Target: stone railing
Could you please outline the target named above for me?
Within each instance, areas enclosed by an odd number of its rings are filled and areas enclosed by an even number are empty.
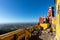
[[[31,37],[31,32],[32,32],[34,28],[32,27],[25,29],[19,29],[15,31],[10,32],[2,35],[0,35],[0,40],[29,40],[27,39]]]

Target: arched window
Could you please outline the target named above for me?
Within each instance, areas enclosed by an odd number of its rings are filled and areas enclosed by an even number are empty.
[[[60,2],[58,5],[58,9],[59,19],[59,26],[60,24]]]

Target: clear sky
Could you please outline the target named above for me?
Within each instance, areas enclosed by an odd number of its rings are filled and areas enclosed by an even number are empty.
[[[0,23],[14,23],[18,22],[16,23],[21,22],[38,22],[39,17],[42,16],[44,17],[47,16],[48,8],[50,6],[54,6],[55,8],[54,1],[55,0],[0,0]],[[55,11],[55,10],[54,9],[54,11]]]

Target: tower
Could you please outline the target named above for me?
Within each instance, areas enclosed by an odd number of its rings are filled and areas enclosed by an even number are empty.
[[[56,8],[56,39],[59,40],[60,40],[60,0],[55,0]]]
[[[54,17],[54,7],[50,6],[48,9],[48,16],[50,16]]]
[[[40,23],[43,23],[44,20],[43,17],[40,17],[39,20]]]
[[[48,15],[49,21],[51,24],[52,21],[53,16],[54,18],[54,10],[53,12],[54,9],[51,5],[48,9]]]

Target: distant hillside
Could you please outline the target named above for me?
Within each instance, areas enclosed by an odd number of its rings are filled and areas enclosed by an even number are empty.
[[[0,24],[0,35],[5,33],[13,31],[18,29],[25,28],[32,26],[35,26],[37,24],[35,23],[16,23],[14,24]]]

